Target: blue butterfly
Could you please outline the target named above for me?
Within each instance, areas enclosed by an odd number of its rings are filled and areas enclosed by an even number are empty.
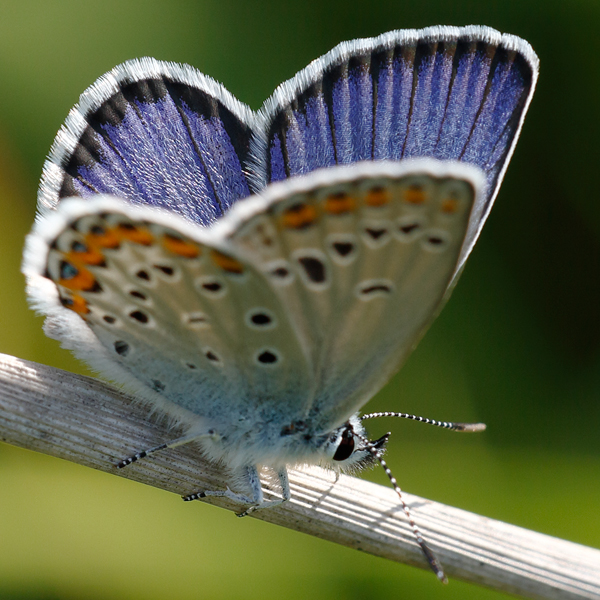
[[[237,489],[194,491],[185,500],[224,495],[246,506],[243,514],[290,499],[287,465],[310,463],[348,472],[379,461],[400,496],[400,491],[382,456],[388,436],[370,442],[362,422],[376,416],[404,416],[455,430],[480,431],[482,424],[442,423],[399,413],[357,414],[399,368],[448,297],[490,211],[520,131],[536,83],[539,60],[527,42],[489,28],[470,26],[397,31],[341,44],[278,87],[257,114],[236,99],[219,84],[191,67],[144,58],[118,65],[84,92],[59,132],[44,168],[39,194],[40,215],[27,241],[23,268],[32,305],[47,316],[46,331],[111,380],[128,386],[151,406],[169,415],[184,434],[120,461],[121,468],[154,451],[196,441],[205,455],[230,469]],[[258,471],[271,468],[281,483],[281,499],[265,500]],[[411,519],[417,539],[437,577],[445,581],[443,570]]]

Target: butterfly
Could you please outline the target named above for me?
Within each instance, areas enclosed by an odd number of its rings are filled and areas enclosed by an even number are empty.
[[[257,113],[233,97],[223,86],[191,67],[144,58],[114,67],[83,93],[58,134],[44,168],[38,198],[39,216],[27,239],[23,265],[31,306],[47,316],[45,331],[109,379],[128,387],[151,407],[169,415],[184,435],[133,454],[117,465],[122,468],[156,451],[196,441],[204,455],[227,466],[237,489],[193,491],[184,500],[220,495],[246,506],[241,515],[289,500],[288,465],[317,464],[348,472],[380,461],[399,495],[399,487],[382,457],[389,434],[371,442],[362,422],[378,416],[407,417],[455,430],[478,431],[482,424],[446,423],[394,412],[359,415],[358,411],[397,371],[447,299],[489,213],[513,151],[536,84],[539,61],[527,41],[481,26],[397,31],[341,44],[280,85]],[[282,498],[265,500],[259,474],[264,467],[278,474]],[[441,566],[411,518],[417,540],[439,579],[446,579]]]

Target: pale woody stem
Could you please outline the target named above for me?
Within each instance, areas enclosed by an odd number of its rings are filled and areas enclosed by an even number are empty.
[[[116,469],[117,462],[139,449],[152,448],[175,437],[180,433],[147,418],[148,410],[128,396],[99,381],[0,354],[0,440],[152,485],[182,496],[204,489],[225,489],[228,475],[214,465],[199,461],[197,449],[190,445],[160,451],[123,469]],[[560,599],[600,599],[600,551],[523,529],[404,493],[403,496],[428,543],[439,558],[450,580],[460,579],[529,598]],[[329,472],[314,468],[290,473],[292,499],[283,505],[254,513],[253,517],[295,529],[379,556],[429,569],[393,489],[346,476],[338,480]],[[214,498],[206,500],[234,511],[241,508],[226,498]]]

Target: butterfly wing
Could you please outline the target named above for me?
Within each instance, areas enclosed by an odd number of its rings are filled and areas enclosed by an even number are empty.
[[[55,208],[62,198],[74,196],[90,197],[96,194],[112,194],[136,203],[166,208],[201,225],[209,224],[219,217],[238,199],[249,195],[250,191],[242,166],[247,157],[255,114],[215,81],[188,66],[144,58],[127,62],[107,73],[81,95],[79,104],[75,106],[57,136],[44,169],[38,199],[41,211]]]
[[[399,163],[369,161],[348,166],[332,167],[274,185],[266,190],[261,205],[250,202],[237,206],[219,225],[238,255],[244,257],[267,275],[272,287],[287,310],[311,364],[313,394],[307,419],[320,431],[327,431],[343,422],[373,396],[402,364],[440,308],[458,262],[474,205],[486,188],[482,171],[457,162],[447,163],[424,159]]]
[[[257,117],[218,84],[188,67],[144,59],[116,67],[84,93],[59,133],[45,167],[39,198],[44,217],[30,237],[24,266],[33,303],[49,315],[51,334],[114,380],[129,383],[198,414],[214,416],[243,408],[273,422],[305,417],[325,431],[337,425],[370,398],[400,365],[443,303],[487,216],[523,122],[537,76],[537,58],[526,42],[482,27],[442,28],[392,33],[342,44],[278,88]],[[106,230],[118,238],[116,247],[97,245]],[[281,182],[239,204],[235,201],[282,178]],[[120,195],[120,201],[87,198],[105,192]],[[61,208],[63,196],[84,196]],[[127,203],[169,209],[170,215]],[[198,256],[185,255],[194,246]]]
[[[411,350],[439,308],[459,256],[474,199],[485,184],[479,171],[465,165],[427,160],[402,163],[370,162],[322,170],[278,184],[236,206],[208,231],[163,211],[133,206],[117,198],[68,199],[38,222],[28,240],[24,267],[33,304],[48,315],[47,332],[110,378],[129,385],[173,414],[171,403],[226,427],[233,417],[283,425],[303,419],[325,432],[344,421],[383,385]]]
[[[397,160],[420,157],[463,161],[480,167],[486,173],[487,193],[476,206],[458,267],[462,266],[487,217],[515,145],[537,80],[538,59],[528,43],[521,39],[486,27],[471,26],[462,28],[444,27],[389,32],[378,37],[342,43],[277,88],[260,112],[260,129],[253,140],[257,186],[336,164],[347,164],[363,160]]]
[[[287,311],[265,282],[263,275],[244,260],[228,254],[220,238],[163,211],[132,206],[125,201],[103,196],[92,200],[70,199],[60,203],[56,211],[40,219],[28,239],[24,265],[33,306],[49,315],[45,330],[112,380],[123,383],[173,414],[169,402],[209,419],[213,426],[245,419],[274,419],[273,407],[285,408],[287,414],[304,414],[310,387],[309,363]]]

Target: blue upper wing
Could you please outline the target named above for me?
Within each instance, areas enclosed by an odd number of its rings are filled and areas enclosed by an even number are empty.
[[[485,171],[489,190],[483,202],[475,207],[460,265],[472,246],[491,207],[519,133],[537,78],[538,58],[526,41],[485,27],[444,27],[390,32],[379,37],[342,43],[279,87],[256,115],[220,85],[191,67],[144,58],[119,65],[85,91],[58,134],[44,169],[39,195],[40,209],[54,208],[61,198],[108,193],[139,203],[167,208],[200,225],[209,225],[225,213],[233,203],[272,182],[336,164],[347,164],[359,161],[424,157],[459,160],[477,165]]]
[[[146,58],[127,62],[114,68],[83,93],[58,135],[45,166],[39,194],[39,204],[42,209],[55,207],[62,197],[89,196],[100,193],[113,194],[137,203],[167,208],[201,225],[208,225],[219,217],[237,200],[250,194],[250,189],[242,168],[248,154],[254,119],[254,113],[213,80],[190,67]]]
[[[467,246],[471,247],[490,209],[516,141],[537,79],[538,58],[526,41],[485,27],[472,26],[463,28],[435,27],[422,30],[395,31],[370,39],[361,39],[341,44],[280,86],[262,108],[259,116],[260,127],[253,141],[255,184],[259,188],[270,182],[309,172],[317,168],[366,160],[430,157],[445,160],[459,160],[479,166],[486,174],[487,194],[482,205],[475,207],[474,219],[467,238]]]

